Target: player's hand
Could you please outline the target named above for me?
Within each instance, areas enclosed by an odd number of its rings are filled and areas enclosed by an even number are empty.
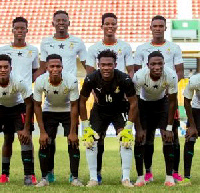
[[[164,137],[165,142],[169,142],[169,143],[173,142],[174,138],[174,136],[173,131],[166,131],[168,130],[164,131],[163,137]]]
[[[136,130],[136,142],[140,143],[138,144],[145,142],[146,135],[146,131],[142,129],[138,130]]]
[[[120,141],[121,145],[125,147],[126,148],[130,148],[133,144],[133,136],[132,131],[133,123],[129,121],[128,122],[127,120],[126,125],[123,130],[119,132],[118,137],[118,138]]]
[[[48,144],[49,138],[48,134],[45,132],[41,133],[40,132],[40,137],[39,141],[41,148],[41,149],[45,149],[46,148]]]
[[[79,142],[78,135],[75,133],[70,133],[68,136],[68,143],[72,145],[72,148],[76,149],[74,148],[78,149],[79,145]]]
[[[99,139],[99,135],[92,129],[88,120],[84,121],[82,123],[84,127],[84,132],[82,141],[85,143],[83,143],[85,147],[86,145],[86,148],[90,149],[94,145],[94,141]]]
[[[25,145],[29,143],[30,139],[30,134],[29,130],[25,129],[21,130],[17,132],[18,134],[18,138],[21,144]]]
[[[195,137],[198,138],[198,132],[196,128],[197,127],[189,127],[186,131],[186,136],[185,134],[186,142],[188,142],[191,137]]]

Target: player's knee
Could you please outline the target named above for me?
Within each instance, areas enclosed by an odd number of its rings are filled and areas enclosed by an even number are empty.
[[[14,141],[14,134],[12,135],[4,135],[4,142],[3,146],[12,146],[12,144]]]
[[[32,151],[32,143],[25,145],[21,145],[21,151]]]
[[[190,137],[188,141],[189,142],[197,143],[196,142],[196,137]]]
[[[166,146],[172,146],[173,144],[174,143],[170,142],[163,141],[163,145]]]

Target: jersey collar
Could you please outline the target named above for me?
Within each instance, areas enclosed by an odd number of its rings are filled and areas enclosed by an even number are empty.
[[[167,41],[165,39],[165,42],[160,44],[153,44],[152,40],[150,43],[150,44],[155,47],[160,47],[165,45]]]
[[[105,44],[103,40],[102,39],[102,44],[106,46],[113,46],[117,44],[118,43],[118,39],[115,43],[109,44]]]
[[[10,46],[11,47],[15,49],[23,49],[27,47],[27,43],[25,41],[25,45],[20,47],[16,46],[13,46],[13,43],[11,41]]]

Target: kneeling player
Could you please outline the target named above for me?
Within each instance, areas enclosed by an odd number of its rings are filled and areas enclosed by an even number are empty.
[[[34,109],[39,127],[40,131],[40,145],[39,154],[40,164],[42,175],[42,180],[35,186],[40,187],[49,185],[48,179],[47,177],[48,173],[49,157],[51,153],[52,148],[50,148],[51,144],[55,140],[59,123],[61,123],[64,128],[65,136],[69,137],[68,138],[68,151],[70,159],[71,185],[78,186],[82,186],[82,183],[78,179],[78,169],[79,165],[80,153],[78,146],[78,137],[77,133],[78,117],[78,100],[79,96],[78,87],[78,82],[76,78],[71,74],[63,72],[62,71],[63,68],[61,55],[53,54],[48,56],[46,60],[47,64],[47,70],[48,72],[44,74],[37,78],[35,85],[34,92]],[[43,92],[45,95],[45,99],[43,109],[43,113],[41,108],[42,100],[42,96]]]
[[[4,144],[6,140],[12,145],[14,138],[14,133],[17,132],[18,136],[21,146],[22,155],[22,159],[24,167],[24,175],[25,173],[24,182],[25,185],[32,185],[32,144],[30,138],[30,129],[32,101],[31,96],[32,92],[27,86],[22,79],[13,76],[11,72],[11,58],[7,55],[2,54],[0,57],[0,128],[4,133]],[[10,158],[11,158],[10,151],[8,151],[5,148],[2,152],[2,170],[1,183],[9,182],[9,178]],[[5,138],[8,137],[10,141]]]
[[[177,91],[177,82],[178,84],[177,76],[172,70],[164,65],[164,57],[159,51],[155,51],[148,55],[148,66],[136,72],[133,79],[134,83],[135,83],[137,95],[140,95],[139,105],[140,117],[141,124],[146,133],[146,140],[142,143],[138,143],[137,137],[138,135],[136,132],[136,141],[134,151],[136,163],[136,167],[138,174],[138,178],[135,184],[136,186],[140,186],[145,185],[145,182],[143,174],[143,162],[144,146],[150,139],[151,141],[154,136],[156,128],[160,128],[161,133],[163,141],[163,151],[165,159],[166,169],[166,175],[165,186],[174,186],[175,184],[174,180],[172,176],[173,164],[173,159],[174,155],[173,150],[173,131],[172,133],[173,116],[175,112]],[[168,100],[165,94],[167,89],[168,91]]]
[[[196,74],[190,78],[189,82],[185,89],[184,94],[184,105],[188,119],[188,128],[186,132],[186,139],[184,149],[184,178],[182,182],[178,182],[182,185],[191,185],[190,176],[191,169],[193,156],[194,154],[194,145],[199,135],[200,137],[200,90],[199,92],[200,86],[200,74]],[[191,99],[192,101],[192,106],[191,103]],[[194,92],[195,90],[195,94],[194,96]]]
[[[99,53],[98,57],[98,65],[100,69],[89,75],[85,78],[80,97],[80,114],[82,122],[84,129],[84,139],[86,147],[86,157],[88,162],[90,173],[90,180],[87,185],[89,187],[98,185],[97,172],[97,146],[99,143],[103,144],[104,142],[105,133],[110,123],[112,123],[117,133],[121,139],[120,150],[122,162],[122,185],[130,187],[133,187],[129,177],[132,160],[132,150],[131,143],[133,139],[132,131],[133,123],[134,122],[139,120],[138,115],[137,98],[135,92],[134,85],[130,77],[126,74],[115,69],[116,65],[116,60],[117,56],[114,52],[108,49],[103,51]],[[86,102],[92,91],[93,90],[98,100],[94,104],[90,116],[90,120],[88,120],[87,115],[86,106]],[[130,108],[128,116],[128,121],[126,121],[125,116],[123,116],[124,109],[125,94],[130,104]],[[94,141],[95,134],[100,137],[97,141]],[[138,125],[138,129],[140,129],[140,125]]]

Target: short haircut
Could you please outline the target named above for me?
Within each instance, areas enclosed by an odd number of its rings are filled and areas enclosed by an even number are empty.
[[[102,16],[102,26],[104,24],[104,20],[109,17],[111,17],[117,20],[117,16],[113,13],[104,13]]]
[[[18,22],[22,22],[26,23],[27,28],[28,26],[28,21],[23,17],[15,17],[17,18],[13,19],[12,24],[14,28],[14,24]]]
[[[52,59],[60,59],[61,63],[62,61],[62,57],[60,55],[56,54],[51,54],[47,56],[46,61],[47,62]]]
[[[166,18],[160,15],[157,15],[152,18],[152,22],[155,20],[163,20],[165,23],[166,25]]]
[[[105,57],[112,57],[114,60],[115,63],[117,59],[117,54],[113,51],[109,49],[105,49],[107,50],[104,50],[100,52],[99,53],[97,57],[98,61],[100,61],[100,58]]]
[[[0,54],[0,61],[8,61],[8,62],[10,65],[11,67],[11,64],[12,60],[10,56],[5,54]]]
[[[55,12],[53,16],[53,19],[56,15],[61,14],[66,14],[64,15],[69,16],[67,12],[63,10],[59,10]]]
[[[161,57],[164,61],[164,57],[160,51],[154,51],[148,55],[148,64],[150,60],[152,57]]]

